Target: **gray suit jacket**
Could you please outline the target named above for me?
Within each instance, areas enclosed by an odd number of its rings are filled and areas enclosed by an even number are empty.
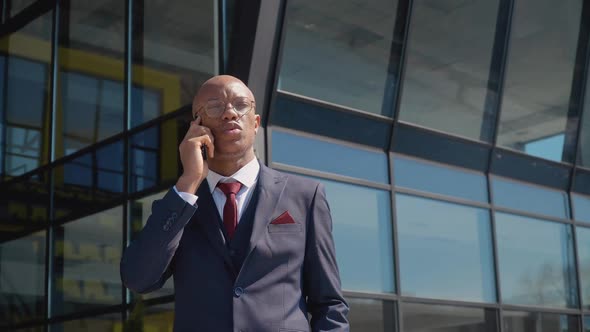
[[[161,288],[167,278],[173,275],[175,288],[175,331],[238,331],[261,332],[332,331],[348,331],[348,306],[342,295],[332,235],[332,222],[323,186],[316,181],[278,172],[262,165],[257,185],[258,201],[249,203],[256,206],[248,252],[239,271],[234,267],[219,224],[218,213],[204,181],[199,191],[198,209],[187,203],[172,190],[152,205],[152,213],[138,237],[125,251],[121,260],[121,276],[125,286],[139,293],[145,293]],[[270,224],[286,210],[293,218],[296,224]]]

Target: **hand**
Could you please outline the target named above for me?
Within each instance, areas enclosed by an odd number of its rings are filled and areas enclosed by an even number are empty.
[[[197,189],[206,177],[208,172],[208,168],[207,161],[202,158],[201,147],[206,146],[208,159],[214,157],[214,138],[209,128],[200,125],[202,119],[198,117],[193,121],[191,121],[190,126],[183,140],[179,146],[179,152],[181,161],[183,168],[183,173],[178,180],[176,186],[177,190],[182,192],[195,193]]]

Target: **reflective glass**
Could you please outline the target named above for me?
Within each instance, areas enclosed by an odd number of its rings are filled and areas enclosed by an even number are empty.
[[[178,145],[186,133],[187,127],[186,122],[179,117],[166,120],[162,123],[147,128],[131,136],[130,143],[131,170],[130,187],[130,191],[134,192],[148,189],[157,185],[168,184],[172,185],[179,175]]]
[[[483,174],[466,171],[461,171],[455,168],[449,168],[420,160],[407,158],[396,155],[393,160],[394,180],[395,187],[403,187],[438,194],[450,196],[487,203],[488,198],[486,182],[486,178]]]
[[[552,1],[521,0],[515,1],[513,10],[510,41],[498,133],[497,144],[524,152],[531,155],[556,161],[572,162],[570,146],[565,149],[565,143],[576,136],[575,120],[568,125],[568,114],[576,55],[583,0],[561,1]]]
[[[333,235],[335,243],[337,259],[343,289],[357,291],[388,292],[394,292],[393,257],[391,219],[391,200],[389,192],[365,187],[322,179],[320,180],[325,186],[327,199],[330,206],[333,222]]]
[[[52,299],[53,314],[58,315],[87,310],[101,306],[122,304],[122,288],[119,271],[119,265],[122,249],[123,210],[121,206],[108,210],[67,223],[55,229],[55,238],[54,275],[52,276],[55,287]]]
[[[590,332],[590,316],[585,316],[584,321],[585,331],[583,332]]]
[[[504,332],[544,332],[548,331],[565,332],[575,332],[579,331],[579,321],[578,317],[565,315],[534,312],[518,312],[504,311],[504,320],[503,322]]]
[[[590,84],[586,84],[586,90],[584,98],[584,103],[583,112],[581,118],[580,133],[577,157],[578,158],[577,163],[583,167],[590,168]]]
[[[387,158],[386,153],[362,149],[299,135],[289,132],[277,130],[272,130],[272,161],[279,163],[301,167],[358,178],[381,183],[389,183],[389,176],[387,166]]]
[[[581,221],[590,223],[590,197],[586,196],[579,195],[572,193],[571,197],[574,208],[574,219]]]
[[[484,111],[490,67],[496,29],[496,24],[499,0],[444,1],[418,0],[413,2],[406,56],[407,61],[401,99],[399,119],[405,121],[478,140],[491,141],[494,117]]]
[[[497,320],[495,310],[487,309],[461,307],[441,305],[432,305],[412,303],[404,303],[401,307],[402,311],[403,328],[401,330],[405,332],[496,332],[498,327],[496,322]]]
[[[174,302],[158,305],[148,306],[142,301],[136,301],[133,305],[133,309],[128,313],[128,317],[124,325],[124,331],[147,331],[145,332],[156,331],[161,332],[173,330],[174,316]]]
[[[129,205],[131,220],[131,236],[133,241],[145,225],[148,218],[151,214],[152,203],[156,200],[163,198],[167,191],[165,191],[136,200],[130,202]],[[132,294],[135,296],[139,296],[144,299],[147,299],[159,297],[167,295],[173,295],[174,293],[173,278],[169,278],[161,289],[145,294],[140,295],[136,294]]]
[[[2,170],[7,175],[19,175],[34,169],[48,161],[48,147],[49,141],[48,134],[50,126],[49,119],[49,63],[52,49],[49,41],[51,33],[51,12],[36,18],[20,30],[0,39],[0,49],[2,49],[3,68],[1,68],[3,93],[0,115],[4,115],[0,120],[2,131],[3,154],[0,158],[3,164]]]
[[[54,199],[55,205],[54,218],[59,219],[66,217],[86,215],[117,198],[121,197],[123,190],[123,177],[124,171],[123,152],[123,143],[119,141],[83,154],[58,166],[53,169],[54,179]]]
[[[90,332],[100,332],[133,331],[124,329],[121,313],[113,313],[110,314],[70,321],[51,325],[49,331],[52,332],[77,332],[81,331]]]
[[[172,331],[174,320],[174,303],[167,303],[160,305],[147,307],[143,316],[143,324],[142,322],[143,331]]]
[[[42,228],[46,225],[48,220],[49,192],[49,177],[46,172],[41,172],[19,179],[19,181],[0,184],[0,241],[13,238],[13,233],[20,233]]]
[[[355,298],[347,298],[347,303],[349,304],[350,310],[348,317],[350,324],[351,331],[357,331],[386,332],[395,331],[396,323],[396,315],[395,302],[378,300],[373,299]]]
[[[324,1],[301,0],[287,2],[283,42],[282,58],[278,89],[369,112],[390,116],[391,105],[383,105],[384,95],[397,84],[396,72],[388,75],[397,7],[397,1],[383,0],[358,1],[352,0],[334,0]]]
[[[492,177],[491,181],[493,197],[493,203],[497,206],[560,218],[567,219],[570,215],[569,210],[568,195],[564,192],[543,188],[538,186],[528,185],[523,183],[511,181],[496,177]]]
[[[6,324],[16,324],[28,320],[44,318],[45,308],[45,263],[46,231],[41,231],[24,237],[0,243],[0,330],[3,330],[2,326]]]
[[[582,301],[583,306],[586,310],[590,310],[590,228],[581,227],[577,227],[577,243],[578,255],[580,274]]]
[[[194,94],[203,82],[218,71],[217,36],[216,1],[212,0],[193,1],[189,0],[181,0],[170,2],[134,0],[133,5],[135,23],[133,27],[133,67],[132,77],[134,88],[132,92],[131,125],[133,127],[150,120],[162,114],[173,111],[187,104],[191,104]]]
[[[60,30],[59,50],[58,59],[60,68],[58,90],[59,101],[56,116],[56,130],[59,134],[56,139],[56,158],[70,154],[80,149],[123,131],[124,107],[124,73],[125,3],[120,1],[116,2],[105,0],[82,0],[80,1],[71,1],[60,9],[60,27],[68,27]]]
[[[4,5],[8,7],[6,8],[9,13],[9,17],[13,17],[32,4],[38,1],[39,0],[5,0]]]
[[[485,302],[496,302],[489,210],[400,194],[396,194],[396,203],[401,284],[401,291],[403,295],[422,297]]]
[[[570,225],[496,212],[496,224],[499,272],[503,302],[508,304],[531,305],[574,308],[578,306],[577,287],[573,248],[573,233]]]

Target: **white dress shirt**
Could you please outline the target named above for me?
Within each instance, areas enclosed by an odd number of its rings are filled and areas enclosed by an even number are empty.
[[[228,177],[225,177],[211,170],[208,171],[207,180],[212,196],[217,208],[219,216],[223,217],[223,210],[226,200],[226,195],[216,186],[220,182],[239,182],[243,185],[240,190],[236,195],[238,214],[238,223],[241,218],[244,207],[246,207],[253,193],[253,189],[257,183],[260,167],[258,160],[255,158],[249,162],[235,173]],[[199,206],[194,204],[197,202],[198,196],[185,192],[179,192],[174,185],[174,189],[188,204]]]

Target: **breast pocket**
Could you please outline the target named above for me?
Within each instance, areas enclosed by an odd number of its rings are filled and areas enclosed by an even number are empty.
[[[302,225],[297,223],[292,223],[294,224],[269,224],[268,227],[268,232],[271,233],[301,233],[302,231]]]

